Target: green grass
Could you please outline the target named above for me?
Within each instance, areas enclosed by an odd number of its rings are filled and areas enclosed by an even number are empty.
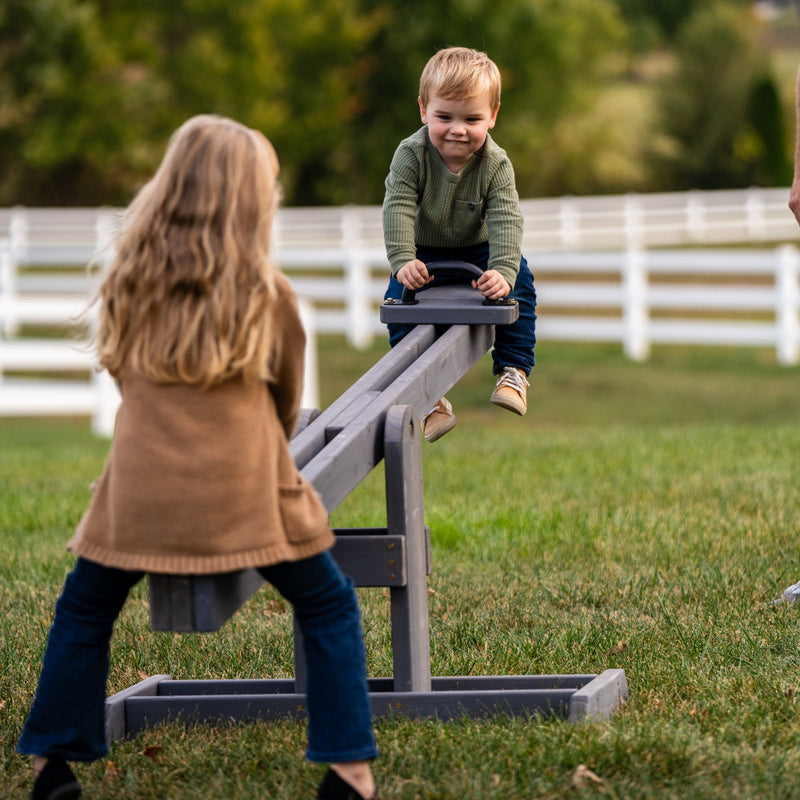
[[[797,455],[800,451],[800,416],[796,398],[800,369],[776,366],[769,351],[750,350],[657,349],[645,365],[627,362],[614,347],[541,344],[528,415],[521,419],[489,406],[490,364],[484,360],[449,394],[460,420],[456,429],[435,445],[424,445],[426,515],[433,546],[430,604],[432,671],[438,675],[597,672],[614,666],[625,669],[631,700],[611,719],[575,725],[559,720],[380,721],[375,728],[382,753],[375,769],[383,798],[531,800],[535,798],[790,798],[800,796],[796,778],[800,767],[800,608],[763,605],[800,577]],[[89,484],[101,468],[109,443],[92,437],[84,420],[0,422],[0,761],[4,797],[24,797],[30,785],[29,763],[12,752],[33,691],[53,605],[71,558],[62,548],[86,505]],[[303,762],[304,727],[289,723],[210,728],[158,727],[114,746],[107,760],[78,768],[88,798],[277,798],[312,797],[321,769]],[[137,587],[119,622],[113,645],[110,693],[157,672],[183,678],[291,676],[291,611],[271,589],[259,593],[219,634],[186,636],[149,632],[145,588]],[[320,342],[325,405],[386,350],[383,342],[358,355],[336,338]],[[360,590],[371,675],[391,674],[388,600],[382,590]],[[336,526],[384,523],[380,468],[334,512]],[[603,788],[573,788],[573,774],[584,763],[603,780]]]

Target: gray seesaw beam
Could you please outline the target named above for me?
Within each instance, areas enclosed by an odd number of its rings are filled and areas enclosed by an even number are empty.
[[[429,320],[420,324],[322,413],[312,418],[290,443],[291,454],[303,475],[313,485],[330,514],[383,458],[383,435],[385,416],[392,406],[409,405],[420,419],[493,345],[494,325],[512,323],[519,313],[515,304],[483,305],[479,294],[465,286],[446,286],[428,292],[439,299],[421,319],[417,306],[399,304],[381,311],[382,318],[412,313],[415,319]],[[149,575],[151,626],[153,630],[213,632],[219,629],[262,584],[261,576],[253,569],[208,576],[182,576],[154,574]],[[356,565],[364,560],[359,552],[364,541],[341,535],[334,553],[342,569],[359,584]],[[469,324],[438,323],[440,319],[452,319],[453,309],[460,309],[460,318],[469,320]]]

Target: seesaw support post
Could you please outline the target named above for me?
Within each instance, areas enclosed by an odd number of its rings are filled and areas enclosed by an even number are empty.
[[[431,692],[430,651],[427,594],[427,576],[430,572],[429,532],[424,523],[423,482],[421,444],[418,425],[412,408],[408,406],[394,406],[387,412],[384,432],[385,472],[387,525],[385,529],[362,531],[349,530],[337,532],[337,542],[333,552],[345,572],[354,576],[358,585],[389,586],[390,600],[394,692]],[[295,618],[294,632],[295,691],[302,694],[306,687],[306,669],[302,638]],[[381,544],[383,553],[381,565],[373,566],[365,559],[365,552],[371,544]]]

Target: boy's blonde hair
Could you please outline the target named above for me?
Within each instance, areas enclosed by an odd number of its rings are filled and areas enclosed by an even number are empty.
[[[268,312],[275,295],[271,249],[271,226],[279,198],[277,155],[264,135],[229,119],[209,114],[192,117],[173,134],[160,167],[127,209],[116,245],[116,254],[100,289],[101,308],[96,341],[101,365],[117,376],[125,365],[157,382],[179,382],[207,387],[236,376],[268,380],[272,317]]]
[[[498,67],[485,53],[464,47],[451,47],[440,50],[428,61],[421,75],[419,96],[423,106],[427,106],[430,97],[437,95],[449,100],[464,100],[488,93],[492,112],[500,106],[501,86],[501,77]]]

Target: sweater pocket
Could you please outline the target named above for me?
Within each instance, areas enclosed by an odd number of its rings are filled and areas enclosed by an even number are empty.
[[[329,529],[327,512],[312,486],[299,475],[298,484],[279,486],[280,513],[285,535],[289,542],[298,544],[319,536],[321,532]]]
[[[456,200],[454,205],[453,214],[453,228],[455,236],[459,239],[469,240],[469,244],[475,239],[480,231],[483,221],[483,204],[482,200],[472,201],[460,200]]]

